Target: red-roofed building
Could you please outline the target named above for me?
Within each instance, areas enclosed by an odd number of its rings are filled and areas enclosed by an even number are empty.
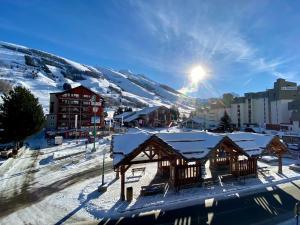
[[[94,127],[94,118],[95,116],[96,124],[97,128],[102,128],[104,125],[104,99],[98,94],[83,86],[79,86],[62,92],[56,93],[50,93],[50,102],[49,113],[47,116],[47,126],[48,130],[73,130],[76,128],[75,123],[77,116],[77,130],[87,130]],[[93,107],[97,106],[97,111],[93,113]]]

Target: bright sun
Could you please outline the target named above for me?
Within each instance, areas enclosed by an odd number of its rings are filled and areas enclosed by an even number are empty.
[[[192,83],[197,83],[202,80],[203,80],[206,75],[206,73],[202,66],[196,66],[196,67],[192,69],[189,75],[190,79]]]

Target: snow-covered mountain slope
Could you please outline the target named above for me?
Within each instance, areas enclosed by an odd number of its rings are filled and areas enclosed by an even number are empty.
[[[143,75],[134,74],[127,70],[116,71],[112,69],[101,67],[94,67],[82,64],[51,54],[41,51],[17,45],[4,42],[0,42],[0,79],[9,82],[12,86],[21,85],[30,89],[39,100],[43,106],[45,113],[48,113],[49,99],[49,93],[63,91],[63,83],[70,83],[73,87],[81,84],[101,94],[106,100],[108,106],[113,107],[124,105],[139,108],[146,106],[163,105],[170,106],[175,105],[182,111],[188,112],[193,109],[195,99],[185,96],[168,86],[156,82]]]

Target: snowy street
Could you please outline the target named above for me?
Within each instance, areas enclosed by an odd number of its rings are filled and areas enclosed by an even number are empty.
[[[73,143],[65,143],[61,146],[41,149],[42,150],[33,150],[27,149],[20,155],[16,159],[10,159],[0,167],[0,224],[22,224],[26,223],[37,224],[44,224],[55,223],[59,221],[63,215],[68,213],[77,202],[78,192],[73,190],[81,190],[88,180],[95,178],[100,182],[102,155],[103,150],[108,151],[108,144],[96,144],[98,150],[94,153],[82,154],[55,161],[53,159],[53,153],[59,151],[66,151],[70,148],[75,151],[85,148],[85,145]],[[66,204],[63,199],[65,195],[64,193],[74,194],[74,203],[70,204]],[[106,155],[105,173],[112,170],[112,164],[108,155]],[[89,144],[88,149],[92,149],[92,144]],[[56,204],[49,204],[55,200]],[[89,214],[84,216],[89,219]],[[47,208],[47,213],[43,210]],[[80,213],[74,217],[80,216]],[[13,163],[9,161],[14,160]]]

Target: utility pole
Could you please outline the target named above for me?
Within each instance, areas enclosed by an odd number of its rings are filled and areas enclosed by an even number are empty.
[[[102,166],[102,187],[104,184],[104,169],[105,155],[105,149],[103,149],[103,153]]]

